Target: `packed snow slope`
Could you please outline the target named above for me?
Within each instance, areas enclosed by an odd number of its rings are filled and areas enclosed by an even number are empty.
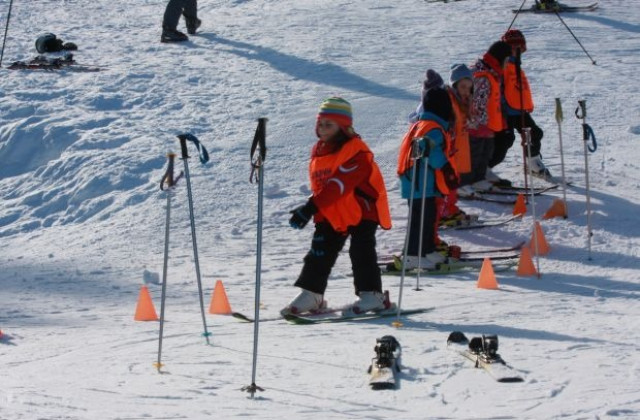
[[[467,1],[440,3],[411,0],[348,1],[344,0],[200,0],[199,13],[204,26],[182,46],[158,43],[165,0],[43,0],[36,2],[14,0],[0,79],[0,369],[0,419],[203,419],[208,418],[419,419],[430,418],[571,419],[640,418],[639,240],[640,142],[640,10],[634,0],[607,0],[594,12],[561,15],[598,65],[594,65],[556,15],[524,14],[514,24],[529,40],[523,66],[532,85],[537,106],[533,115],[545,132],[542,156],[554,174],[561,175],[560,131],[567,177],[569,218],[541,221],[551,252],[539,260],[541,277],[517,277],[514,270],[496,273],[499,290],[476,289],[477,271],[419,278],[422,291],[416,291],[416,278],[383,277],[384,286],[404,308],[430,307],[429,312],[404,319],[399,329],[386,320],[305,326],[274,320],[260,324],[255,382],[265,390],[252,399],[239,389],[251,383],[254,326],[221,315],[205,315],[211,345],[203,337],[185,181],[180,181],[173,197],[161,375],[153,366],[158,354],[159,323],[133,321],[140,286],[146,282],[159,313],[163,259],[166,194],[158,189],[169,151],[180,152],[176,134],[193,132],[209,150],[212,161],[201,166],[192,147],[189,161],[205,310],[216,280],[222,280],[233,310],[254,314],[258,186],[250,182],[249,149],[258,117],[268,117],[260,316],[272,320],[297,292],[293,285],[310,242],[312,227],[297,232],[288,227],[289,210],[303,203],[308,195],[307,166],[317,107],[323,98],[339,94],[353,103],[356,129],[374,150],[389,189],[394,228],[377,236],[379,253],[400,252],[406,226],[406,204],[401,200],[395,176],[396,152],[407,126],[406,117],[417,105],[424,71],[432,67],[446,76],[451,63],[473,63],[509,26],[520,1]],[[455,329],[470,335],[499,334],[501,355],[526,379],[521,384],[500,384],[446,348],[446,337]],[[78,45],[77,62],[102,67],[100,72],[7,70],[9,62],[35,57],[34,39],[45,31]],[[534,210],[538,219],[562,190],[535,199],[524,219],[499,228],[441,234],[445,240],[469,248],[503,246],[531,238]],[[366,372],[377,337],[392,333],[404,347],[398,390],[370,391]],[[354,300],[347,253],[337,262],[325,297],[333,307]],[[587,122],[597,135],[597,151],[585,153],[581,123],[573,114],[579,99],[587,100]],[[497,172],[522,184],[522,153],[516,145]],[[464,202],[465,210],[488,218],[511,213],[510,206]],[[555,120],[554,98],[561,98],[565,115],[560,127]],[[591,199],[591,251],[588,242],[587,193]],[[6,22],[10,0],[0,1],[0,22]]]

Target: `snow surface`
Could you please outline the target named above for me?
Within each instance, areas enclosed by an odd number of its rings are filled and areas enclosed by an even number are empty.
[[[253,326],[223,315],[206,315],[211,345],[205,343],[193,259],[185,182],[178,184],[173,202],[163,353],[164,375],[156,371],[159,323],[133,321],[140,285],[147,284],[159,313],[163,256],[166,194],[158,189],[168,151],[179,152],[176,134],[189,131],[201,139],[212,156],[204,167],[194,157],[190,162],[200,262],[206,309],[216,280],[222,280],[234,311],[254,313],[257,187],[249,182],[249,149],[258,117],[267,117],[261,318],[272,318],[297,292],[293,285],[310,242],[312,228],[299,232],[288,228],[288,211],[307,197],[307,164],[317,107],[323,98],[338,93],[353,102],[356,128],[373,149],[387,180],[395,228],[378,236],[381,255],[401,250],[407,213],[394,176],[397,148],[407,126],[406,117],[416,106],[424,72],[429,66],[446,75],[452,62],[471,62],[508,28],[519,1],[428,3],[422,0],[353,2],[345,0],[200,0],[201,33],[182,46],[158,43],[165,0],[43,0],[36,2],[14,0],[0,80],[0,330],[0,419],[197,419],[214,418],[421,419],[428,418],[573,419],[640,418],[639,244],[640,141],[640,10],[635,0],[603,0],[597,12],[561,15],[598,64],[594,66],[555,15],[521,15],[515,24],[529,39],[524,62],[537,105],[534,116],[545,132],[543,158],[557,176],[561,170],[554,97],[562,98],[564,109],[562,128],[567,177],[574,182],[567,192],[570,217],[541,222],[552,253],[540,259],[541,279],[516,276],[515,271],[498,272],[499,291],[476,289],[477,271],[421,279],[422,291],[414,291],[415,278],[406,279],[401,300],[404,308],[433,307],[431,312],[403,319],[404,327],[394,328],[388,320],[297,327],[281,320],[260,323],[256,383],[266,390],[252,399],[240,389],[252,380]],[[452,331],[499,334],[502,356],[526,378],[521,384],[501,384],[446,349],[446,337]],[[47,30],[78,44],[77,61],[106,67],[98,73],[9,71],[6,64],[35,56],[34,39]],[[399,390],[370,391],[366,372],[377,337],[394,334],[404,347]],[[466,247],[503,246],[531,237],[532,207],[523,221],[498,228],[442,234],[447,241]],[[598,138],[598,150],[588,155],[593,230],[591,260],[588,253],[584,146],[580,122],[572,115],[579,99],[587,99],[588,118]],[[334,307],[354,300],[347,254],[336,265],[325,297]],[[510,214],[511,208],[494,204],[463,203],[466,210],[488,217]],[[521,154],[515,146],[498,172],[519,182]],[[560,190],[535,199],[538,217],[562,194]],[[397,301],[400,278],[384,277],[384,285]],[[1,21],[5,23],[9,0],[0,1]]]

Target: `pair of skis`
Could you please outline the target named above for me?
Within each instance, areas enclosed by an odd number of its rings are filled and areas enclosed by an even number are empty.
[[[468,200],[481,201],[508,205],[512,205],[516,203],[517,197],[520,194],[530,194],[532,190],[522,187],[498,187],[484,191],[475,191],[470,194],[458,193],[460,199]],[[533,194],[537,196],[558,188],[560,184],[552,184],[554,185],[534,189]]]
[[[103,67],[95,66],[90,66],[78,64],[71,53],[68,53],[61,57],[48,57],[44,55],[40,55],[27,61],[16,61],[7,67],[11,70],[34,70],[51,71],[66,70],[76,72],[97,72],[103,70]]]
[[[557,4],[557,7],[544,8],[540,8],[537,4],[533,5],[531,8],[519,10],[520,9],[512,9],[513,13],[521,13],[526,12],[539,13],[572,12],[586,12],[595,11],[599,6],[598,2],[595,2],[587,5],[577,6],[571,6],[561,3]]]

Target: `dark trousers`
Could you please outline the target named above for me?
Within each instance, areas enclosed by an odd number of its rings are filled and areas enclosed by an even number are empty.
[[[422,249],[421,256],[434,252],[436,249],[436,235],[437,221],[436,214],[437,212],[436,197],[428,197],[424,199],[424,219],[422,233],[420,231],[422,204],[422,199],[418,198],[414,199],[411,208],[411,222],[409,234],[408,255],[416,256],[419,255],[420,238],[422,235]]]
[[[187,18],[192,19],[197,18],[197,0],[169,0],[169,1],[166,7],[163,19],[163,28],[175,30],[179,22],[180,16],[183,15]]]
[[[460,186],[468,185],[485,179],[486,171],[489,165],[489,161],[492,157],[494,153],[494,138],[489,138],[469,137],[471,164],[471,171],[460,176]]]
[[[362,291],[375,291],[382,292],[382,286],[380,269],[377,263],[376,242],[375,234],[378,224],[372,221],[363,220],[359,225],[349,228],[347,234],[341,234],[337,232],[327,223],[319,223],[315,225],[315,231],[313,236],[311,248],[304,258],[304,265],[295,286],[320,294],[324,294],[330,273],[348,237],[351,237],[349,252],[353,271],[355,292],[357,296]]]
[[[495,137],[495,145],[493,154],[489,162],[489,167],[494,167],[502,162],[505,158],[509,149],[511,148],[515,140],[514,129],[522,136],[522,119],[520,115],[507,116],[508,129],[497,133]],[[544,135],[543,131],[535,122],[529,113],[524,113],[524,127],[531,128],[531,154],[526,156],[539,156],[541,149],[541,141]]]

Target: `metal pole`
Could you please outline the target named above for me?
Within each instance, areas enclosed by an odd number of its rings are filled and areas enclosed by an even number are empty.
[[[566,195],[567,183],[566,184],[565,167],[563,150],[562,131],[561,124],[563,120],[563,113],[560,98],[555,98],[556,109],[555,116],[558,126],[559,143],[561,160],[561,173],[562,177],[563,197],[564,204],[565,210],[564,219],[568,218],[568,208]]]
[[[590,190],[588,160],[588,147],[587,142],[589,139],[589,132],[587,128],[586,118],[587,114],[586,109],[586,100],[578,100],[579,106],[576,110],[576,114],[577,118],[582,119],[584,147],[585,173],[586,193],[587,224],[588,234],[588,260],[592,260],[591,253],[591,239],[593,235],[591,227],[591,213]],[[580,109],[581,113],[578,113]]]
[[[7,35],[10,21],[13,0],[10,0],[8,13],[7,20],[5,28],[4,36],[3,40],[2,49],[0,53],[0,66],[1,68],[3,58],[6,40]]]
[[[266,157],[266,118],[259,118],[258,125],[251,150],[251,155],[252,173],[250,177],[250,182],[253,182],[254,175],[258,182],[257,238],[256,253],[256,277],[255,296],[254,319],[254,335],[251,385],[243,387],[242,390],[250,393],[252,399],[257,391],[263,391],[264,389],[256,385],[259,328],[261,275],[262,243],[263,217],[263,186],[264,182],[263,178],[264,170],[263,164]],[[254,155],[257,151],[257,156],[254,161]]]
[[[181,135],[179,137],[182,154],[182,159],[184,163],[184,171],[187,187],[188,202],[189,206],[191,232],[195,266],[201,313],[204,330],[203,334],[206,340],[207,344],[211,344],[209,338],[210,334],[207,329],[203,296],[203,290],[202,286],[200,268],[198,256],[194,214],[192,194],[188,162],[189,157],[186,144],[187,136]]]
[[[422,191],[421,204],[420,227],[420,231],[418,253],[418,266],[416,278],[416,288],[413,290],[419,291],[421,290],[419,286],[422,264],[423,237],[424,221],[424,217],[426,197],[426,186],[428,179],[428,157],[422,157],[421,161],[424,167],[424,171]]]
[[[539,279],[540,277],[539,251],[537,226],[535,200],[534,181],[533,183],[532,170],[529,165],[529,170],[531,177],[530,193],[531,201],[532,216],[534,224],[533,229],[533,234],[534,250],[536,258],[536,265],[537,275]],[[530,153],[531,145],[531,128],[522,128],[525,136],[527,148],[527,153],[531,154]]]

